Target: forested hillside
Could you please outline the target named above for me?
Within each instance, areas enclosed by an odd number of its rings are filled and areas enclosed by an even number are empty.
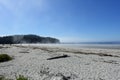
[[[49,37],[43,37],[36,35],[15,35],[11,36],[6,36],[0,37],[0,44],[14,44],[27,43],[60,43],[60,41],[58,39]]]

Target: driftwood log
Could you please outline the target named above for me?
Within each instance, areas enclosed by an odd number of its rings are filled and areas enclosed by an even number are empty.
[[[49,60],[50,60],[62,58],[71,57],[67,55],[62,55],[64,56],[58,56],[46,59]]]

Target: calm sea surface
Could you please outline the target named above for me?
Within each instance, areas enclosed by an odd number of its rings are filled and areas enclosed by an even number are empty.
[[[120,49],[120,44],[59,44],[62,46],[74,47],[87,48],[96,48],[109,49]]]
[[[35,46],[42,46],[40,45],[47,46],[52,46],[61,47],[65,47],[78,48],[96,48],[109,49],[120,49],[120,44],[34,44]],[[31,44],[30,43],[30,45],[31,45]],[[32,45],[33,45],[33,44],[32,44]]]

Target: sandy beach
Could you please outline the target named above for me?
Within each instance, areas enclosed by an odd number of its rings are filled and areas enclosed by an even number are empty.
[[[0,75],[3,75],[8,78],[11,79],[15,80],[15,77],[19,75],[23,75],[29,79],[30,80],[120,80],[120,50],[118,49],[113,49],[95,48],[89,48],[75,47],[77,48],[66,46],[53,45],[51,44],[47,45],[42,44],[36,45],[23,44],[21,45],[0,45],[0,54],[7,54],[13,57],[14,59],[10,61],[0,63]]]

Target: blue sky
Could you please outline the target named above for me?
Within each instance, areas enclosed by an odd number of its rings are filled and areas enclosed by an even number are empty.
[[[5,35],[24,34],[35,34],[43,36],[48,36],[55,37],[59,39],[63,42],[69,42],[98,41],[120,41],[120,1],[118,0],[0,0],[0,36]]]

